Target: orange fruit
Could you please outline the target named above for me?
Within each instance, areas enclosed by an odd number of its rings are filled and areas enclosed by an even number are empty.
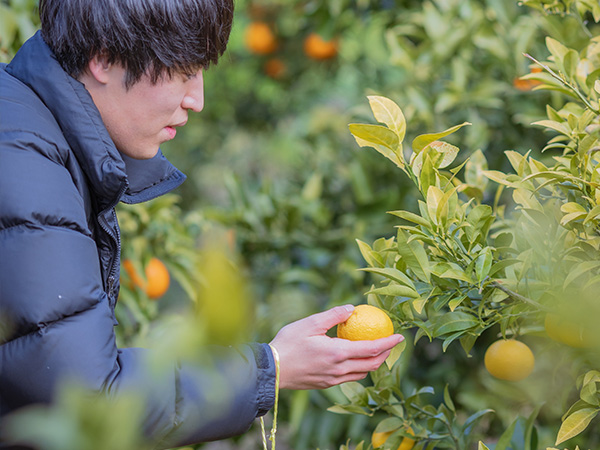
[[[542,82],[535,80],[524,79],[518,78],[513,79],[513,86],[519,90],[523,91],[527,91],[531,90],[535,87],[542,84]],[[533,67],[529,73],[540,73],[544,70],[540,67]]]
[[[140,288],[152,299],[156,299],[164,295],[168,289],[170,284],[170,278],[168,270],[164,264],[160,259],[153,257],[148,262],[144,270],[145,279],[136,270],[132,261],[128,259],[123,261],[123,267],[134,285]]]
[[[317,60],[325,60],[330,59],[336,56],[338,51],[338,45],[337,40],[325,40],[315,33],[310,33],[305,39],[303,48],[306,55],[311,58]]]
[[[281,78],[285,74],[286,68],[285,63],[281,60],[277,58],[271,58],[265,62],[264,69],[265,73],[270,77],[276,79]]]
[[[340,338],[354,341],[363,340],[373,340],[389,336],[393,334],[394,330],[392,322],[386,312],[376,307],[369,305],[357,305],[351,316],[344,322],[338,325],[337,330],[337,336]]]
[[[396,430],[385,432],[374,432],[372,435],[372,444],[373,448],[378,448],[382,446],[391,434],[393,434]],[[397,450],[411,450],[415,443],[415,440],[404,436]],[[414,435],[412,428],[408,427],[407,434]]]
[[[575,348],[587,348],[593,346],[593,339],[585,328],[576,322],[562,318],[559,314],[548,313],[545,317],[544,326],[547,333],[550,338],[556,341]]]
[[[261,55],[269,54],[275,51],[277,47],[277,40],[273,32],[268,24],[264,22],[251,22],[245,30],[245,43],[248,49],[253,53]]]
[[[485,353],[484,362],[486,368],[490,374],[499,379],[510,381],[518,381],[527,377],[532,373],[535,363],[535,358],[529,347],[525,344],[519,341],[512,339],[500,339],[489,346]]]

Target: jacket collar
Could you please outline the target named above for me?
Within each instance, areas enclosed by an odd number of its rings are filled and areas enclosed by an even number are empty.
[[[146,160],[134,160],[123,155],[117,150],[103,123],[99,112],[84,85],[66,73],[62,68],[38,31],[34,36],[25,43],[5,70],[27,85],[39,96],[55,117],[66,139],[87,176],[91,186],[98,198],[101,209],[115,205],[119,200],[129,203],[136,203],[152,199],[169,191],[180,185],[186,179],[185,175],[178,170],[159,152],[154,158]]]

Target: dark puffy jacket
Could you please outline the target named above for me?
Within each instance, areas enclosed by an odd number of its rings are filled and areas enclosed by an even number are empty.
[[[257,416],[263,415],[272,407],[274,399],[274,358],[266,343],[222,349],[218,364],[220,377],[214,377],[214,370],[188,366],[174,362],[170,377],[158,386],[143,372],[142,365],[150,350],[116,347],[113,327],[116,323],[114,312],[118,291],[120,241],[118,224],[114,208],[118,202],[135,203],[150,200],[180,185],[186,178],[159,153],[155,158],[143,161],[126,158],[117,151],[88,92],[82,84],[65,73],[38,32],[23,46],[11,63],[0,68],[0,417],[26,405],[51,402],[58,382],[65,377],[74,377],[93,389],[114,397],[131,389],[143,392],[148,401],[144,429],[163,447],[223,438],[243,433]],[[211,398],[226,379],[229,400]]]

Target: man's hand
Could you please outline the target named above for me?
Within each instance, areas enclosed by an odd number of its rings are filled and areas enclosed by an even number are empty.
[[[334,326],[347,320],[353,312],[354,306],[346,305],[333,308],[327,311],[310,316],[292,323],[282,328],[271,343],[280,355],[280,387],[287,389],[318,389],[330,387],[341,383],[363,379],[368,373],[377,369],[389,355],[392,348],[405,338],[401,335],[395,334],[385,338],[369,341],[351,341],[327,336],[326,332]]]

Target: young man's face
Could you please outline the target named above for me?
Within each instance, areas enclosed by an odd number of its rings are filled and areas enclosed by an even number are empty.
[[[153,84],[147,75],[128,89],[124,85],[125,71],[121,66],[105,64],[103,68],[95,67],[79,79],[85,84],[101,114],[104,123],[118,150],[127,156],[138,159],[149,159],[156,155],[161,144],[175,137],[177,127],[186,125],[189,110],[198,112],[202,110],[204,102],[203,81],[202,69],[192,76],[177,74],[170,78],[166,76]]]

